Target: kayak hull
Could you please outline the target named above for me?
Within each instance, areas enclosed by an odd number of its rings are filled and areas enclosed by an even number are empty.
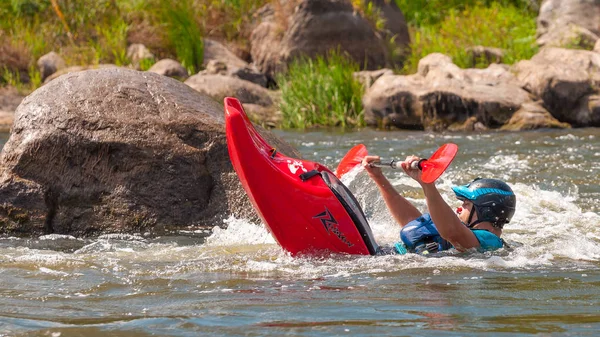
[[[372,255],[376,254],[378,249],[369,226],[359,205],[351,194],[327,167],[315,162],[289,157],[281,153],[271,146],[256,130],[245,113],[241,104],[237,99],[229,97],[224,99],[228,150],[233,167],[237,174],[243,187],[257,212],[270,232],[282,248],[293,255],[333,253]]]

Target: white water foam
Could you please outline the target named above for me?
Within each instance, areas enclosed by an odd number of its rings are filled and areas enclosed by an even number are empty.
[[[243,219],[237,219],[232,216],[223,221],[227,225],[227,229],[223,229],[219,227],[215,227],[211,235],[207,238],[206,243],[207,246],[223,246],[246,245],[269,244],[275,244],[275,241],[264,225],[258,225]]]

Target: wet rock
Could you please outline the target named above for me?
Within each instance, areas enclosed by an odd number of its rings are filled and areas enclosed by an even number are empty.
[[[542,102],[529,102],[522,105],[521,107],[501,129],[504,130],[515,131],[548,128],[557,128],[562,129],[572,127],[567,123],[562,123],[552,116],[543,106]]]
[[[26,235],[55,233],[80,237],[105,233],[159,233],[163,231],[220,225],[223,218],[232,215],[241,218],[257,219],[232,167],[227,152],[222,105],[175,80],[152,73],[116,68],[70,73],[50,82],[28,96],[17,109],[13,131],[0,156],[0,233]],[[285,153],[296,155],[295,149],[263,130],[266,138]]]
[[[342,0],[302,0],[292,13],[278,13],[271,10],[262,10],[263,20],[253,31],[251,37],[251,53],[254,63],[259,71],[273,78],[275,73],[287,70],[287,64],[302,56],[314,57],[318,55],[324,56],[333,49],[339,48],[340,51],[347,54],[361,66],[369,70],[380,69],[388,64],[388,51],[382,38],[377,35],[368,21],[355,13],[350,1]]]
[[[556,48],[544,48],[530,60],[520,61],[512,67],[522,87],[543,100],[544,106],[557,120],[568,123],[574,126],[598,126],[596,120],[592,115],[592,111],[587,110],[587,106],[580,103],[586,96],[596,94],[600,91],[600,54],[591,51]]]
[[[584,96],[579,102],[579,104],[573,113],[577,116],[575,117],[580,123],[580,125],[591,126],[600,126],[600,89],[597,94],[592,94]]]
[[[84,240],[76,238],[70,235],[51,234],[40,236],[37,240],[31,239],[27,244],[28,247],[32,249],[42,249],[58,251],[62,251],[71,252],[81,248],[85,246],[86,242]]]
[[[186,68],[182,66],[179,62],[171,59],[162,59],[154,64],[148,71],[154,73],[161,75],[178,79],[184,79],[188,78],[189,74]]]
[[[132,241],[147,242],[147,240],[141,236],[128,234],[114,233],[110,233],[112,234],[107,234],[101,235],[97,238],[100,240],[104,240],[111,241],[109,240],[120,241]]]
[[[64,60],[60,55],[53,51],[44,55],[38,59],[37,64],[39,70],[41,75],[41,80],[43,81],[50,76],[56,72],[67,67]]]

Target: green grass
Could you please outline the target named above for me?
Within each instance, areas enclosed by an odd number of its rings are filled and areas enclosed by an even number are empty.
[[[522,59],[530,59],[538,50],[535,41],[536,26],[535,18],[529,11],[509,5],[505,6],[494,2],[488,7],[481,5],[469,7],[459,12],[455,11],[449,11],[447,16],[438,23],[419,27],[413,27],[412,36],[411,53],[404,66],[403,73],[415,73],[419,60],[429,54],[436,52],[443,53],[452,57],[454,63],[461,67],[466,68],[472,66],[470,58],[465,50],[469,47],[479,45],[503,49],[505,53],[503,63],[510,64]],[[481,61],[477,66],[482,67],[489,65]]]
[[[177,1],[163,0],[160,7],[162,14],[162,19],[166,28],[167,33],[169,40],[173,45],[178,59],[191,75],[199,71],[203,63],[204,47],[201,29],[196,20],[191,0],[181,0]]]
[[[489,7],[493,5],[498,5],[502,7],[510,7],[518,8],[536,17],[540,3],[541,5],[542,0],[452,0],[394,0],[403,13],[408,23],[419,27],[435,25],[445,20],[449,14],[456,14],[468,8],[478,6]]]
[[[288,73],[276,77],[281,89],[282,99],[280,107],[284,118],[283,127],[290,128],[308,128],[316,126],[364,126],[363,113],[361,99],[363,92],[362,85],[353,78],[353,72],[358,71],[358,65],[345,56],[337,52],[332,52],[326,57],[318,57],[314,59],[302,58],[290,64]]]

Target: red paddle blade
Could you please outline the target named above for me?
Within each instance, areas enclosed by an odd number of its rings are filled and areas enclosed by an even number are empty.
[[[424,161],[421,165],[422,169],[422,173],[421,178],[423,182],[428,183],[432,183],[440,177],[449,166],[458,152],[458,145],[451,143],[447,143],[440,147],[428,160]]]
[[[349,151],[342,159],[339,164],[336,170],[336,175],[339,179],[345,174],[362,162],[363,158],[368,155],[368,152],[365,145],[359,144],[350,149]]]

